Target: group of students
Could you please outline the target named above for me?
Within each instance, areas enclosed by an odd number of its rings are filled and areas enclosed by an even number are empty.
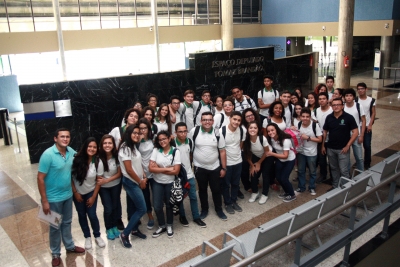
[[[104,220],[108,240],[119,238],[124,247],[131,248],[130,235],[145,239],[146,235],[139,230],[140,220],[147,213],[147,229],[153,229],[155,222],[152,212],[153,207],[157,218],[158,227],[151,237],[157,237],[165,233],[171,238],[174,234],[173,227],[174,210],[170,202],[172,185],[181,168],[185,169],[190,187],[188,195],[193,221],[201,227],[206,227],[205,219],[209,214],[208,187],[211,191],[216,214],[222,220],[227,220],[222,204],[230,215],[242,211],[237,198],[245,198],[239,188],[241,180],[244,190],[251,192],[249,202],[267,203],[269,189],[282,187],[283,191],[279,196],[285,202],[296,200],[296,194],[306,191],[306,166],[309,170],[308,189],[311,195],[316,195],[316,183],[327,179],[327,155],[329,159],[333,187],[337,187],[340,176],[349,177],[350,164],[349,147],[353,147],[357,168],[361,170],[370,164],[371,129],[375,115],[374,101],[366,95],[366,85],[361,83],[356,86],[360,97],[356,99],[355,89],[338,90],[333,88],[333,77],[327,77],[325,85],[320,85],[304,99],[298,87],[291,93],[285,90],[280,94],[272,86],[274,77],[266,75],[264,79],[264,88],[258,92],[257,104],[238,87],[231,89],[232,96],[225,98],[217,96],[211,101],[210,90],[202,91],[201,101],[194,101],[195,93],[191,90],[184,91],[183,103],[178,96],[171,96],[170,103],[157,106],[158,99],[155,95],[149,94],[146,108],[139,102],[125,112],[121,127],[116,127],[102,137],[99,143],[92,137],[88,138],[73,159],[71,168],[73,200],[79,217],[79,222],[85,237],[85,248],[90,249],[92,245],[88,217],[97,244],[101,247],[106,246],[100,235],[100,227],[96,212],[98,194],[104,207]],[[126,192],[128,223],[125,227],[122,222],[121,192],[122,186]],[[189,225],[182,202],[176,212],[183,227]],[[294,189],[289,178],[297,160],[298,170],[298,188]],[[360,149],[362,142],[365,149],[364,163]],[[320,167],[320,179],[316,178],[317,163]],[[200,211],[196,191],[196,180],[200,202]],[[345,104],[344,110],[341,105],[343,97]],[[297,147],[293,139],[301,143]],[[370,107],[370,113],[363,110]],[[262,174],[262,183],[258,180]]]

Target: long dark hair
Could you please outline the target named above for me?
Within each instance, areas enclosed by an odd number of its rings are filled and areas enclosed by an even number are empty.
[[[168,130],[171,134],[172,130],[171,132],[171,125],[170,114],[168,104],[164,103],[160,105],[158,111],[156,115],[156,117],[160,122],[161,118],[161,112],[160,112],[163,107],[167,107],[168,111],[167,115],[165,117],[166,122],[168,126]]]
[[[105,139],[111,139],[113,144],[113,148],[111,152],[113,158],[115,159],[116,163],[118,163],[118,153],[115,141],[113,136],[108,134],[105,134],[101,139],[99,144],[98,151],[99,158],[102,162],[104,167],[104,171],[108,172],[109,170],[107,155],[103,148],[103,144]]]
[[[139,125],[137,124],[133,125],[131,125],[127,127],[123,135],[123,137],[120,144],[119,149],[123,149],[124,153],[125,152],[127,148],[133,155],[136,155],[136,150],[135,148],[136,142],[133,141],[131,137],[133,130],[137,128],[140,132]]]
[[[256,122],[259,129],[261,129],[261,123],[259,115],[253,108],[246,108],[242,113],[242,119],[241,124],[247,129],[250,123],[247,122],[245,116],[245,115],[247,112],[251,112],[252,113],[254,117],[254,121]]]
[[[153,109],[149,106],[147,106],[143,108],[141,112],[142,112],[141,117],[145,117],[145,113],[149,110],[150,110],[152,114],[152,118],[150,122],[151,126],[154,123],[155,113]]]
[[[243,144],[243,148],[244,158],[246,160],[251,160],[252,156],[251,147],[251,143],[249,131],[249,127],[253,124],[257,126],[258,130],[258,136],[263,136],[262,135],[259,124],[255,121],[251,121],[253,122],[249,122],[247,127],[246,138]],[[262,142],[261,145],[263,145]],[[260,137],[256,137],[258,138]]]
[[[158,149],[161,149],[162,148],[160,144],[159,143],[159,139],[160,135],[164,135],[168,138],[170,138],[171,135],[170,132],[164,130],[159,132],[158,132],[154,142],[154,147]],[[171,142],[168,143],[171,145]]]
[[[295,109],[293,114],[293,118],[295,118],[299,119],[299,116],[301,116],[301,114],[299,115],[297,115],[296,110],[296,106],[301,106],[299,107],[304,108],[304,106],[302,102],[296,102],[294,105],[294,109]]]
[[[147,138],[151,140],[153,139],[153,135],[152,128],[150,123],[147,119],[143,117],[144,118],[141,118],[138,122],[139,127],[141,123],[142,124],[145,124],[148,130],[148,133]]]
[[[96,140],[94,137],[90,137],[85,140],[79,151],[75,156],[72,166],[72,176],[75,180],[79,182],[79,185],[82,185],[86,177],[89,166],[88,159],[89,161],[89,156],[87,153],[87,149],[89,145],[91,142],[95,142],[97,146],[97,144]],[[97,152],[93,157],[96,159],[97,157]]]
[[[318,96],[313,92],[311,92],[307,94],[307,100],[309,95],[313,95],[313,96],[315,100],[315,102],[312,108],[313,109],[311,109],[310,104],[309,100],[308,102],[308,106],[310,109],[311,110],[313,110],[318,108],[319,106],[318,100]]]
[[[277,124],[272,122],[267,125],[266,130],[269,126],[273,126],[275,129],[278,136],[278,142],[283,148],[283,143],[285,139],[291,139],[291,136],[280,129]],[[270,145],[272,145],[272,141],[270,136],[268,134],[268,130],[267,132],[267,136],[266,136],[268,141]]]

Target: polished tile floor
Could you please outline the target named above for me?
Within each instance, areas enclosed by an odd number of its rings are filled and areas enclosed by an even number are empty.
[[[104,223],[102,217],[103,208],[99,200],[97,212],[101,226],[103,237],[107,244],[105,248],[96,247],[94,240],[92,249],[83,255],[66,254],[63,248],[62,257],[63,266],[175,266],[200,253],[199,248],[203,240],[208,240],[215,244],[220,246],[223,232],[228,231],[239,235],[264,223],[314,198],[307,193],[300,194],[295,202],[283,203],[277,196],[277,192],[271,190],[266,204],[248,203],[250,194],[246,193],[245,198],[238,203],[243,207],[243,212],[228,216],[228,221],[224,222],[219,219],[210,208],[210,215],[206,218],[207,228],[200,228],[191,221],[189,202],[185,200],[185,206],[190,224],[189,227],[183,227],[175,216],[174,228],[175,236],[169,240],[166,235],[155,238],[151,237],[151,232],[141,225],[141,230],[149,237],[145,240],[132,239],[132,249],[124,249],[118,240],[106,241]],[[36,219],[40,200],[36,182],[37,164],[30,164],[27,148],[26,139],[20,135],[21,149],[21,154],[15,140],[15,131],[13,131],[14,139],[14,145],[5,147],[0,139],[0,237],[2,241],[0,248],[0,266],[51,266],[51,256],[48,243],[48,227]],[[351,84],[354,88],[359,81],[365,81],[370,88],[368,93],[377,99],[377,118],[373,133],[373,163],[377,163],[395,151],[400,151],[400,134],[398,130],[400,118],[400,90],[382,88],[382,80],[372,80],[372,71],[352,77]],[[260,262],[257,266],[288,266],[293,255],[293,244],[289,244],[276,252],[276,256]],[[84,238],[77,219],[77,215],[74,209],[72,232],[76,245],[84,246]],[[367,233],[353,242],[352,252],[378,233],[380,226],[375,226]],[[323,262],[319,266],[333,266],[340,262],[343,251],[341,250]],[[321,183],[317,188],[317,196],[323,194],[329,186]],[[334,218],[330,225],[343,225],[340,218]],[[338,229],[326,227],[327,236]],[[392,215],[392,220],[399,218],[400,213],[396,212]],[[148,221],[146,216],[141,219],[144,224]],[[125,195],[122,196],[123,207],[125,207]],[[296,175],[293,171],[291,179]],[[122,218],[127,218],[125,212]],[[18,117],[22,114],[13,114]]]

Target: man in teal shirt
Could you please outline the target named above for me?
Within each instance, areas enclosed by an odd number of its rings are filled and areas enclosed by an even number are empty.
[[[76,152],[72,148],[68,146],[70,142],[70,130],[63,128],[56,130],[54,137],[55,144],[44,152],[41,157],[39,163],[37,180],[39,192],[41,196],[42,208],[44,213],[48,215],[52,211],[56,212],[62,215],[62,221],[58,230],[50,225],[49,236],[50,247],[52,254],[52,266],[59,266],[61,261],[60,257],[61,241],[62,240],[67,252],[80,253],[86,252],[83,248],[74,245],[71,232],[72,212],[72,201],[71,170],[73,159]]]

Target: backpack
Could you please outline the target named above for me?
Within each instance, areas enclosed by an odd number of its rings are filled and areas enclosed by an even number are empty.
[[[177,112],[180,116],[180,122],[185,122],[186,124],[186,115],[185,117],[186,107],[184,103],[183,106],[182,113],[179,113],[179,109]]]
[[[288,128],[283,131],[291,136],[292,147],[291,150],[296,154],[302,151],[303,141],[301,138],[301,136],[300,131],[294,130],[292,130]]]
[[[200,100],[199,103],[199,104],[194,116],[194,125],[196,125],[196,119],[203,105],[202,104]],[[210,111],[212,112],[213,118],[215,114],[215,107],[209,104],[208,104],[210,107]]]
[[[243,128],[240,126],[239,125],[240,131],[240,142],[242,141],[243,137]],[[222,129],[222,134],[224,137],[225,139],[226,135],[226,126],[224,126],[220,129]],[[261,143],[262,145],[262,142]]]
[[[274,101],[275,101],[277,95],[277,91],[278,90],[272,89],[274,93],[274,98],[275,96]],[[263,98],[264,90],[263,88],[261,91],[261,95],[262,97],[260,98]]]
[[[194,143],[193,147],[192,152],[194,152],[195,146],[195,139],[196,139],[198,135],[200,130],[200,126],[195,126],[195,130],[193,135],[192,138],[192,139]],[[219,141],[220,136],[216,134],[216,132],[214,129],[214,133],[217,140],[217,144]]]
[[[369,109],[370,115],[371,117],[372,115],[372,108],[376,100],[375,98],[372,98]],[[356,104],[360,104],[358,103],[359,99],[357,96],[355,99]],[[360,113],[359,108],[358,106],[358,111],[360,115]]]
[[[187,174],[187,173],[183,164],[181,164],[180,170],[178,174],[179,175],[176,175],[173,183],[171,189],[170,203],[171,203],[173,210],[173,212],[176,216],[179,212],[179,205],[188,194],[190,189],[190,185],[188,181]],[[177,149],[173,148],[172,159],[171,164],[172,166],[174,160],[176,151]]]
[[[317,137],[316,134],[316,122],[313,121],[312,124],[312,129],[315,136],[316,137]],[[300,128],[302,124],[302,121],[299,121],[298,126],[299,132],[300,130]]]

